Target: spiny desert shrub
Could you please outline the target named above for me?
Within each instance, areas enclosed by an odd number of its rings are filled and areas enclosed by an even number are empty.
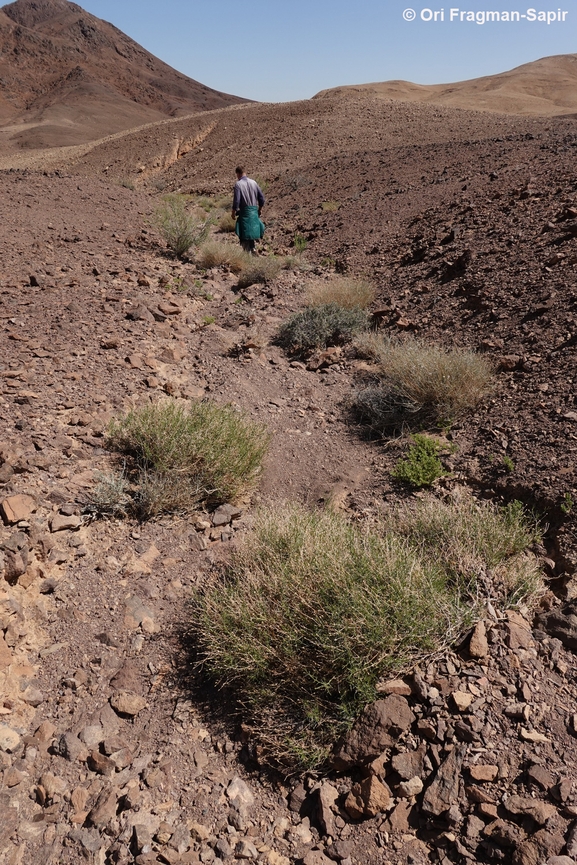
[[[429,486],[436,480],[446,474],[439,457],[443,449],[437,441],[425,435],[416,434],[412,437],[412,442],[405,459],[399,461],[392,472],[392,476],[415,487]]]
[[[193,245],[198,246],[206,239],[211,224],[211,220],[198,221],[186,211],[186,200],[182,195],[174,194],[165,196],[162,203],[157,209],[152,219],[153,223],[169,247],[177,257],[182,258]]]
[[[306,293],[307,305],[312,306],[317,306],[334,303],[345,309],[364,309],[370,305],[374,299],[376,294],[375,286],[368,280],[344,277],[339,277],[324,281],[317,281],[310,284]]]
[[[452,422],[474,407],[489,391],[492,383],[492,369],[486,359],[471,352],[459,349],[451,350],[425,344],[413,338],[403,341],[388,340],[368,333],[357,340],[356,346],[359,353],[376,361],[379,384],[359,393],[355,402],[360,414],[373,428],[382,431],[388,428],[409,425],[444,424]]]
[[[278,336],[279,343],[290,351],[306,352],[314,349],[347,342],[355,335],[368,326],[368,318],[365,312],[358,308],[346,309],[335,303],[331,303],[307,308],[292,315],[281,326]]]
[[[396,675],[414,660],[451,642],[480,615],[487,590],[493,603],[521,599],[538,586],[538,571],[533,557],[519,555],[535,534],[521,511],[456,502],[441,505],[435,500],[390,515],[387,524],[368,530],[331,511],[313,513],[292,505],[259,514],[254,532],[237,551],[226,570],[214,576],[194,598],[193,631],[205,671],[234,697],[273,758],[288,767],[323,764],[332,743],[352,722],[366,703],[375,698],[375,685],[383,675]],[[499,572],[499,580],[487,584],[493,569]],[[453,532],[458,542],[454,550],[450,544]]]
[[[254,486],[268,445],[269,437],[265,427],[254,423],[231,407],[207,402],[192,403],[186,406],[168,400],[136,409],[111,424],[108,437],[109,447],[132,459],[137,492],[136,497],[138,509],[142,516],[149,517],[162,512],[187,512],[205,501],[213,503],[233,500]]]

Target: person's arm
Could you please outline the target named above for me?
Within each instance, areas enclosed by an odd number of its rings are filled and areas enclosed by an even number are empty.
[[[257,184],[257,197],[259,209],[258,208],[258,213],[259,217],[260,217],[262,209],[265,203],[265,198],[261,189]]]
[[[234,190],[233,200],[231,214],[233,219],[235,218],[240,208],[240,189],[237,181],[235,185]]]

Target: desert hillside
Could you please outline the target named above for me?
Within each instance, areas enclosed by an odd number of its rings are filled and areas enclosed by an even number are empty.
[[[335,88],[339,91],[351,89],[355,92],[370,91],[385,99],[442,105],[471,110],[527,115],[550,115],[571,114],[577,112],[577,54],[546,57],[502,73],[469,80],[445,84],[424,85],[398,80]],[[320,91],[316,98],[323,98],[336,89]]]
[[[0,8],[0,137],[21,147],[40,147],[76,144],[166,117],[240,103],[243,99],[218,92],[176,71],[152,55],[112,25],[86,12],[79,6],[66,0],[18,0]]]
[[[577,330],[577,121],[574,116],[527,117],[396,99],[345,87],[316,99],[279,105],[217,105],[188,116],[156,119],[139,128],[104,136],[75,146],[4,150],[0,167],[0,740],[0,865],[459,865],[574,865],[577,861],[577,545],[577,399],[575,385]],[[230,212],[234,167],[241,160],[264,188],[266,233],[253,257],[241,253]],[[20,27],[31,33],[58,9],[80,15],[72,4],[19,2]]]

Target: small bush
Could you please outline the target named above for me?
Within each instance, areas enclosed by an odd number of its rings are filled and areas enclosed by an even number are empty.
[[[338,210],[340,206],[340,204],[338,201],[330,200],[328,201],[322,202],[321,207],[324,212],[334,212]]]
[[[202,267],[208,268],[226,266],[234,273],[239,273],[249,262],[250,256],[242,250],[239,246],[226,242],[211,241],[204,244],[199,251],[198,262]]]
[[[394,342],[368,333],[356,342],[358,352],[376,361],[380,384],[358,394],[356,404],[362,417],[374,428],[381,431],[394,427],[429,424],[446,424],[452,422],[474,407],[489,392],[492,381],[491,365],[482,357],[464,350],[447,350],[437,346],[428,346],[415,339]]]
[[[444,450],[439,443],[428,436],[417,434],[411,437],[414,443],[410,446],[406,459],[399,461],[392,472],[392,476],[415,487],[430,486],[437,479],[447,474],[444,469],[438,455]]]
[[[293,244],[296,252],[300,254],[304,252],[308,246],[308,242],[306,237],[300,233],[296,233],[294,237]]]
[[[309,306],[319,306],[334,303],[345,309],[364,309],[372,303],[376,294],[376,289],[369,280],[340,277],[325,281],[314,282],[308,287],[306,297]]]
[[[162,512],[187,512],[203,501],[215,503],[233,500],[254,486],[270,439],[265,427],[252,422],[231,407],[202,402],[184,406],[168,400],[133,410],[123,418],[111,424],[108,437],[108,446],[132,459],[137,495],[138,510],[142,516],[149,517]]]
[[[177,257],[181,258],[188,252],[191,247],[200,245],[206,238],[210,229],[211,221],[207,220],[199,222],[186,212],[186,200],[183,196],[175,194],[165,197],[163,202],[157,209],[152,219],[153,223],[169,247]]]
[[[534,539],[535,529],[518,508],[503,511],[490,504],[479,506],[470,501],[443,503],[435,499],[389,514],[388,522],[369,531],[330,511],[310,513],[297,505],[259,514],[254,533],[237,552],[227,570],[212,578],[194,600],[193,628],[205,669],[220,685],[229,688],[274,759],[292,768],[322,764],[335,738],[350,725],[364,705],[375,698],[375,685],[383,675],[395,675],[419,658],[450,643],[480,615],[486,597],[506,605],[525,598],[540,585],[535,558],[521,553]]]
[[[245,288],[255,284],[266,284],[274,280],[278,275],[283,265],[283,261],[275,257],[270,257],[249,255],[246,260],[240,273],[238,282],[239,288]]]
[[[85,507],[85,511],[97,518],[116,517],[126,517],[131,501],[129,493],[129,483],[124,472],[112,472],[106,473],[98,472],[95,477],[97,483],[89,496]]]
[[[368,326],[368,318],[365,312],[357,308],[346,309],[334,303],[330,303],[309,308],[294,314],[280,327],[278,338],[279,343],[289,350],[304,352],[346,342]]]

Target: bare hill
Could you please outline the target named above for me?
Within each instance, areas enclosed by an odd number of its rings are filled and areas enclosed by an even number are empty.
[[[546,57],[499,74],[447,84],[422,85],[400,80],[349,86],[321,91],[316,98],[321,98],[333,93],[347,91],[370,91],[385,99],[437,104],[472,110],[498,112],[525,115],[556,115],[577,112],[577,54]]]
[[[182,115],[243,102],[241,98],[220,93],[178,72],[152,55],[112,25],[86,12],[79,6],[66,0],[18,0],[0,9],[0,130],[4,139],[23,147],[48,147],[81,143],[169,116]]]

